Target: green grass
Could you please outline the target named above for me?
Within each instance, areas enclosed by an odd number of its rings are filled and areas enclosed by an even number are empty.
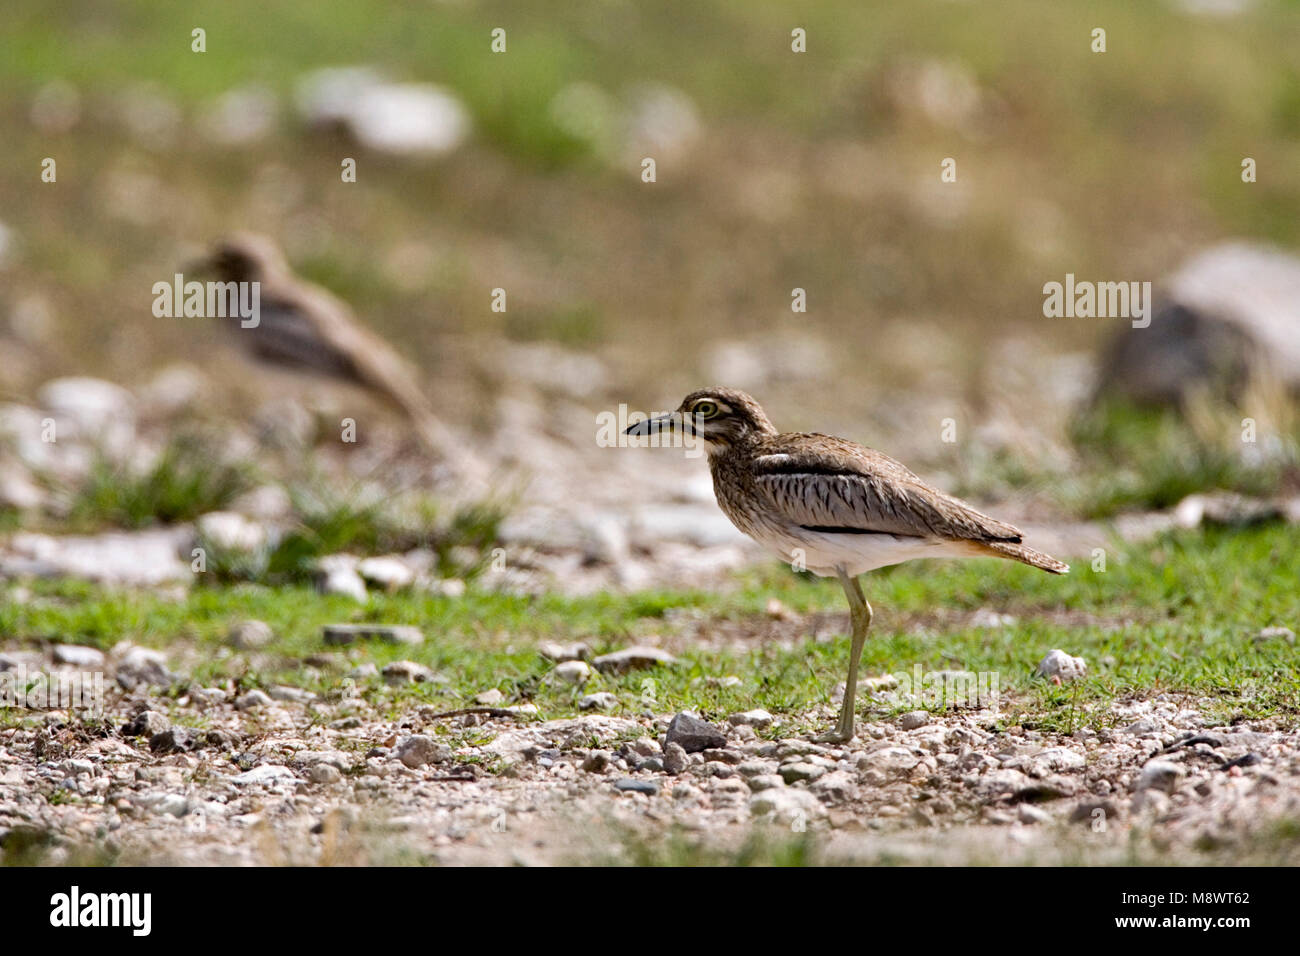
[[[294,502],[294,519],[290,527],[257,552],[230,552],[208,542],[208,575],[200,580],[210,585],[244,581],[280,585],[311,581],[319,558],[340,553],[363,555],[385,554],[427,548],[435,554],[441,575],[471,578],[480,572],[497,538],[498,527],[505,513],[503,505],[487,500],[449,508],[425,495],[408,496],[398,504],[381,497],[339,493],[319,486],[308,489],[297,486],[291,494]]]
[[[196,436],[181,434],[172,438],[157,460],[144,473],[137,473],[128,465],[115,465],[101,458],[95,462],[85,482],[71,490],[66,527],[86,529],[104,527],[140,528],[157,523],[173,523],[191,520],[205,513],[220,510],[253,485],[252,466],[230,464],[207,443]]]
[[[1071,446],[1068,456],[1050,448],[977,446],[963,449],[953,465],[956,472],[953,493],[976,501],[1014,497],[1050,501],[1060,512],[1091,519],[1108,519],[1124,512],[1170,509],[1194,492],[1229,491],[1265,499],[1300,491],[1300,432],[1292,425],[1258,425],[1253,441],[1243,440],[1243,420],[1266,411],[1287,422],[1296,419],[1294,403],[1234,406],[1225,398],[1203,398],[1191,409],[1138,407],[1122,401],[1110,401],[1077,410],[1062,437]]]
[[[344,673],[357,663],[413,659],[436,670],[441,682],[391,689],[375,678],[359,688],[370,701],[395,713],[421,702],[448,709],[466,704],[476,693],[498,686],[511,701],[535,701],[546,718],[577,714],[578,692],[546,683],[549,666],[534,650],[540,640],[587,640],[599,654],[653,635],[673,638],[685,609],[715,624],[754,632],[753,648],[737,651],[695,644],[681,648],[681,665],[615,677],[597,676],[583,691],[611,690],[620,698],[623,713],[640,713],[647,688],[655,695],[649,709],[662,713],[689,708],[714,717],[758,706],[795,721],[844,678],[846,642],[802,640],[787,648],[760,639],[769,622],[763,608],[772,595],[798,611],[843,610],[838,587],[775,568],[743,576],[728,592],[649,592],[627,595],[517,597],[473,588],[462,598],[375,594],[364,608],[341,597],[320,597],[304,586],[197,587],[179,601],[73,583],[35,583],[31,601],[0,604],[0,639],[56,639],[107,647],[124,639],[191,654],[194,680],[205,684],[230,680],[242,687],[290,682],[323,693],[337,692]],[[1104,574],[1080,563],[1068,577],[1051,577],[1018,565],[982,561],[904,566],[868,576],[865,587],[878,613],[863,661],[867,674],[953,669],[995,673],[1004,696],[1002,724],[1062,731],[1110,725],[1114,700],[1163,692],[1202,702],[1214,720],[1233,721],[1278,717],[1293,722],[1300,711],[1300,681],[1293,646],[1280,639],[1255,641],[1261,627],[1300,622],[1300,599],[1293,586],[1300,546],[1291,528],[1276,525],[1235,533],[1179,534],[1110,555]],[[348,621],[418,625],[428,638],[420,648],[365,645],[334,652],[334,662],[307,669],[303,661],[326,652],[319,633],[324,624]],[[1030,676],[1043,654],[1058,647],[1088,659],[1091,674],[1079,684],[1057,687]],[[278,639],[254,661],[223,648],[228,627],[246,617],[270,623]],[[958,613],[983,607],[1017,615],[1016,624],[992,629],[966,627]],[[912,706],[878,701],[862,704],[864,716],[884,718]],[[738,687],[723,687],[709,678],[740,676]]]
[[[1202,434],[1175,410],[1143,409],[1112,403],[1078,416],[1071,432],[1082,463],[1082,471],[1067,485],[1066,504],[1090,517],[1106,517],[1130,508],[1169,508],[1191,493],[1214,489],[1232,490],[1250,495],[1267,496],[1294,485],[1300,460],[1296,435],[1285,435],[1279,447],[1253,461],[1249,453],[1260,448],[1241,441],[1241,411],[1234,415],[1226,408],[1219,410],[1212,434]]]
[[[306,477],[287,484],[293,512],[287,527],[256,552],[230,551],[211,541],[202,542],[207,554],[207,574],[198,580],[207,585],[249,581],[267,584],[305,583],[312,579],[319,557],[345,552],[364,556],[428,548],[434,553],[441,576],[474,577],[486,561],[509,503],[501,497],[449,506],[420,491],[390,496],[335,487],[318,477]],[[172,439],[154,463],[143,472],[99,458],[79,484],[59,488],[64,502],[57,517],[22,515],[12,509],[0,509],[0,533],[23,527],[63,532],[91,532],[111,528],[137,529],[153,525],[191,521],[204,514],[222,510],[257,483],[258,468],[251,464],[230,464],[199,437],[182,433]]]

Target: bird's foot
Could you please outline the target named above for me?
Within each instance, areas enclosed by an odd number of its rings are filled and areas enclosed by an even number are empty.
[[[815,736],[812,742],[819,743],[843,744],[849,742],[855,737],[851,729],[847,731],[842,728],[835,728],[837,729]]]

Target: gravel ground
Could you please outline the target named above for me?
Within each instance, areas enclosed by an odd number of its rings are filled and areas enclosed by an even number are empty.
[[[685,844],[727,853],[760,833],[770,840],[812,839],[822,860],[948,862],[1117,862],[1239,860],[1300,863],[1291,823],[1300,813],[1300,741],[1296,732],[1268,722],[1207,727],[1194,699],[1158,696],[1116,705],[1120,728],[1062,736],[1011,727],[996,733],[998,714],[973,709],[940,717],[918,710],[887,722],[863,722],[851,746],[824,746],[795,734],[795,722],[755,711],[704,727],[670,714],[596,715],[544,722],[528,712],[436,717],[425,707],[393,720],[357,699],[311,699],[295,689],[250,692],[233,701],[221,690],[192,687],[179,698],[148,696],[148,683],[173,676],[152,652],[135,651],[105,659],[135,690],[110,680],[103,722],[84,721],[51,709],[35,725],[0,730],[0,847],[6,862],[104,861],[199,864],[422,862],[539,864],[633,859],[637,848],[675,832]],[[49,655],[10,650],[4,661],[57,669],[70,652],[55,647]],[[802,717],[829,726],[833,714],[825,708]]]

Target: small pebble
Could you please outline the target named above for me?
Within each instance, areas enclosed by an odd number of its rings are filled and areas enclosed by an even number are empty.
[[[1058,678],[1063,681],[1077,679],[1086,675],[1087,665],[1082,657],[1074,657],[1059,649],[1054,649],[1048,653],[1038,665],[1035,675],[1049,679]]]
[[[1134,789],[1139,792],[1148,789],[1154,789],[1167,793],[1172,793],[1185,772],[1181,767],[1168,761],[1152,760],[1143,767]]]
[[[672,720],[666,733],[666,743],[678,743],[686,753],[696,753],[707,749],[725,747],[727,741],[724,733],[718,728],[694,715],[687,713],[679,713]]]
[[[899,719],[899,725],[902,730],[907,731],[913,730],[931,723],[932,719],[930,712],[917,710],[903,714]]]
[[[442,762],[450,759],[452,755],[450,747],[434,740],[426,735],[418,734],[404,737],[398,741],[393,751],[393,756],[406,766],[414,769],[432,763]]]

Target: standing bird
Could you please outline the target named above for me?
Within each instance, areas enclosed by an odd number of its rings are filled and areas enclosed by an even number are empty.
[[[238,316],[225,320],[232,333],[255,358],[266,362],[314,372],[362,386],[390,402],[414,424],[421,442],[439,457],[481,478],[484,470],[463,439],[442,422],[419,387],[415,369],[384,340],[358,323],[348,305],[327,291],[296,277],[280,249],[266,236],[240,232],[221,240],[201,268],[224,282],[259,282],[260,316],[256,326],[243,327]]]
[[[858,665],[873,614],[857,576],[874,569],[922,557],[997,557],[1013,559],[1056,574],[1067,573],[1068,565],[1022,544],[1020,530],[979,512],[932,487],[893,458],[850,441],[816,433],[778,433],[756,401],[740,390],[715,387],[692,392],[674,412],[630,425],[625,434],[643,436],[678,430],[705,443],[718,505],[739,530],[795,565],[824,577],[837,576],[849,601],[853,638],[846,689],[837,729],[818,738],[825,742],[846,742],[853,737]]]

